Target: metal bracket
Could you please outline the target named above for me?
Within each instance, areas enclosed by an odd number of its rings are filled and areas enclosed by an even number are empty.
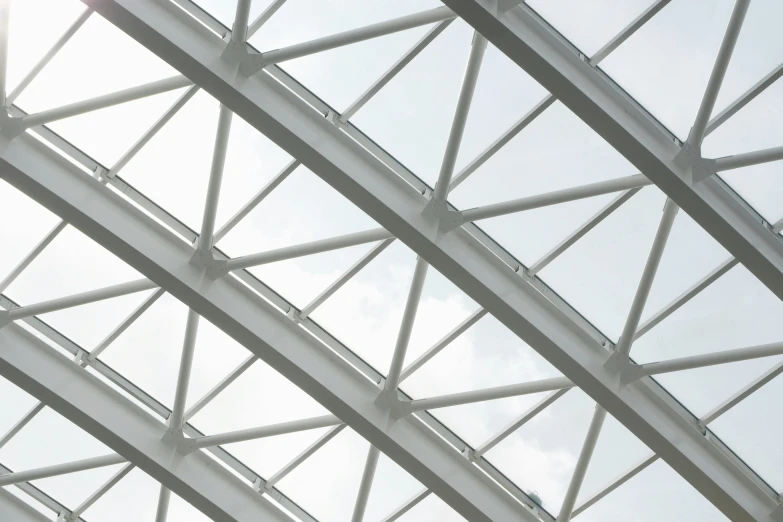
[[[344,129],[346,123],[342,121],[342,116],[330,108],[325,117],[326,117],[327,121],[331,122],[334,126],[340,129]]]
[[[268,65],[264,57],[264,53],[255,53],[251,54],[246,52],[239,62],[239,72],[246,77],[250,77],[256,74],[262,70]]]
[[[698,183],[716,174],[716,160],[703,158],[700,147],[695,147],[686,141],[673,159],[675,164],[687,169],[690,176],[689,181],[691,185]]]
[[[437,221],[438,231],[443,234],[447,233],[459,227],[464,224],[461,212],[450,210],[446,201],[440,200],[430,199],[422,211],[423,216],[431,220]]]
[[[395,419],[400,419],[412,413],[411,404],[410,400],[402,400],[399,398],[397,390],[387,390],[383,389],[374,402],[379,406],[388,409],[391,415]]]
[[[300,324],[304,319],[300,316],[300,312],[295,307],[291,306],[286,314],[286,316],[296,324]]]

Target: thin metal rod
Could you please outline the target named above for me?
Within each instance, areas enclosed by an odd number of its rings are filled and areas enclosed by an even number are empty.
[[[167,488],[161,484],[159,492],[159,496],[156,511],[156,515],[155,522],[166,522],[170,501],[171,491]]]
[[[412,332],[429,265],[422,257],[417,257],[412,279],[393,354],[384,388],[388,392],[393,392],[395,397],[398,385],[399,386],[402,368]]]
[[[769,162],[778,161],[783,159],[783,146],[772,148],[729,156],[716,159],[716,172],[719,172],[741,168]]]
[[[553,95],[547,94],[542,100],[492,144],[481,153],[455,176],[450,186],[450,191],[454,190],[457,186],[463,182],[491,157],[522,130],[531,123],[551,105],[557,100]],[[671,0],[658,0],[643,13],[621,31],[591,58],[590,65],[597,65],[621,44],[631,36],[664,7]]]
[[[465,392],[415,400],[410,403],[412,412],[467,404],[549,391],[571,388],[575,385],[568,378],[558,377],[535,381]]]
[[[590,507],[627,482],[659,459],[658,455],[654,454],[646,458],[636,465],[629,471],[625,473],[611,483],[606,487],[585,501],[572,512],[571,518],[574,518]]]
[[[216,244],[243,219],[297,168],[302,164],[299,160],[294,159],[287,165],[257,193],[214,234],[213,244]]]
[[[703,278],[651,317],[637,329],[634,340],[638,339],[688,302],[710,285],[725,274],[739,263],[736,258],[731,257],[722,263]]]
[[[700,147],[705,136],[707,125],[712,112],[741,29],[751,0],[736,0],[735,5],[717,56],[692,128],[687,139],[687,143],[695,147]]]
[[[16,279],[37,257],[59,234],[66,227],[67,223],[61,220],[27,255],[8,275],[0,284],[0,293],[4,292]]]
[[[779,355],[783,354],[783,342],[779,342],[756,346],[722,351],[673,359],[665,361],[656,362],[639,365],[638,369],[645,375],[655,375],[736,362]]]
[[[248,27],[246,39],[248,39],[254,35],[283,5],[287,0],[274,0]]]
[[[545,267],[553,261],[610,215],[627,201],[641,189],[637,188],[628,190],[619,195],[589,219],[585,223],[527,269],[527,275],[533,277]]]
[[[263,438],[332,426],[342,423],[336,416],[330,414],[322,416],[286,422],[259,427],[213,435],[192,439],[192,446],[196,448],[205,448]]]
[[[238,43],[245,43],[248,36],[248,28],[249,16],[252,0],[237,0],[237,4],[234,22],[231,35],[231,41]]]
[[[624,356],[629,354],[637,329],[659,265],[679,207],[671,200],[667,198],[661,219],[635,294],[620,338],[616,347],[616,352]]]
[[[261,53],[260,58],[264,66],[279,63],[336,48],[383,36],[456,17],[451,10],[444,6],[360,28],[279,49]]]
[[[641,173],[635,175],[618,178],[527,197],[465,210],[460,212],[462,222],[471,222],[544,207],[621,191],[631,189],[640,188],[653,183]]]
[[[346,122],[376,94],[386,85],[406,66],[455,20],[451,18],[438,23],[429,31],[409,50],[361,95],[341,114],[339,121]]]
[[[346,426],[344,423],[333,427],[312,444],[284,466],[265,482],[264,489],[270,491],[279,481],[290,473],[343,430]]]
[[[185,77],[180,75],[123,90],[89,99],[22,117],[21,121],[23,128],[29,128],[50,123],[59,120],[143,98],[167,92],[192,85],[191,81]]]
[[[399,381],[401,382],[409,377],[422,366],[431,359],[462,334],[487,314],[485,309],[479,308],[461,323],[410,364],[402,371]]]
[[[67,474],[114,465],[127,462],[122,456],[115,454],[100,456],[46,467],[0,475],[0,487]]]
[[[703,427],[709,424],[737,405],[783,372],[783,361],[767,371],[729,398],[702,417],[698,424]]]
[[[512,422],[497,434],[489,439],[473,452],[474,458],[479,458],[505,439],[548,407],[570,390],[572,388],[565,388],[553,392]]]
[[[25,76],[15,88],[6,97],[5,105],[10,106],[16,99],[30,84],[44,68],[59,52],[70,39],[75,35],[78,30],[87,20],[93,12],[91,8],[87,7],[66,31]]]
[[[776,82],[783,74],[783,63],[774,69],[762,79],[738,98],[710,121],[706,130],[705,137],[710,134],[759,95],[770,86]]]
[[[599,436],[606,416],[606,410],[599,405],[596,405],[595,411],[584,442],[582,449],[578,458],[577,463],[556,521],[559,522],[568,522],[571,518],[574,506],[590,462]]]
[[[638,30],[672,0],[657,0],[618,34],[608,42],[591,57],[589,63],[592,65],[597,65]]]
[[[100,354],[125,331],[153,304],[165,293],[165,289],[159,288],[146,299],[124,320],[91,351],[88,360],[95,361]]]
[[[156,288],[156,284],[146,278],[134,281],[111,286],[78,294],[55,299],[13,309],[6,312],[7,321],[14,321],[26,318],[109,299]],[[0,316],[0,325],[2,325],[2,316]]]
[[[128,463],[99,488],[76,508],[71,513],[69,519],[72,520],[76,520],[90,507],[121,480],[135,467],[133,463]]]
[[[184,422],[184,412],[193,360],[194,353],[199,321],[199,315],[191,309],[189,309],[187,318],[183,345],[176,386],[174,402],[169,419],[169,430],[176,433],[181,432]]]
[[[351,520],[351,522],[363,522],[364,516],[379,458],[379,451],[376,447],[371,445],[368,451],[366,461]]]
[[[255,363],[259,358],[255,355],[250,355],[206,394],[196,402],[185,412],[184,417],[185,423],[202,409]]]
[[[325,252],[392,238],[391,233],[381,227],[364,231],[282,248],[245,256],[230,259],[226,261],[226,268],[228,272],[256,266]]]
[[[372,249],[361,258],[337,279],[300,311],[299,316],[302,321],[307,317],[368,264],[390,245],[394,241],[394,237],[382,241],[373,246]]]
[[[725,274],[740,262],[732,257],[722,263],[698,282],[675,299],[654,315],[638,328],[635,337],[637,339],[661,322]],[[772,226],[772,233],[779,233],[783,228],[783,218]]]
[[[457,103],[438,178],[434,189],[433,200],[442,201],[446,199],[454,170],[477,82],[483,58],[487,45],[487,40],[481,34],[475,31]]]
[[[107,175],[110,178],[115,177],[140,150],[158,133],[199,90],[199,86],[193,85],[181,95],[177,101],[164,113],[142,137],[112,166]]]
[[[425,488],[412,497],[386,517],[380,522],[394,522],[407,513],[431,494],[431,490]]]
[[[0,107],[5,107],[7,104],[6,100],[8,52],[9,39],[10,11],[11,7],[10,0],[0,1]]]
[[[20,431],[43,409],[45,405],[41,401],[32,408],[13,426],[0,438],[0,449],[4,446]]]
[[[549,107],[557,100],[552,94],[548,94],[522,117],[458,173],[453,179],[448,190],[452,191],[463,182],[505,145],[509,142],[525,128],[529,125]]]
[[[213,247],[213,236],[221,186],[227,151],[233,113],[226,106],[221,104],[211,165],[211,169],[198,244],[199,251],[208,252]]]

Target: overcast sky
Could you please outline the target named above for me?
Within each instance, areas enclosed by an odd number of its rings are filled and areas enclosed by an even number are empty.
[[[600,65],[678,137],[687,138],[733,5],[732,0],[674,0]],[[436,180],[474,31],[458,19],[352,118],[354,123],[429,185]],[[449,196],[459,209],[635,174],[633,166],[557,101]],[[541,278],[614,341],[619,336],[666,199],[656,187],[646,187],[539,274]],[[740,265],[636,342],[631,355],[641,363],[783,340],[782,303]],[[23,110],[34,112],[175,75],[176,71],[95,14],[16,101]],[[200,91],[122,171],[121,176],[193,229],[200,227],[219,105]],[[232,257],[372,228],[379,225],[307,169],[301,166],[217,245]],[[397,240],[311,316],[382,373],[387,372],[415,262],[414,253]],[[573,390],[485,456],[526,491],[536,491],[551,514],[559,510],[595,405],[581,390]],[[401,386],[416,398],[558,376],[559,372],[491,316],[486,316]],[[170,408],[172,404],[187,308],[166,294],[106,351],[100,358]],[[25,305],[135,279],[141,275],[69,226],[5,292]],[[207,434],[326,414],[325,409],[265,364],[258,361],[191,421]],[[285,63],[282,67],[338,111],[343,110],[430,28],[423,27]],[[577,518],[586,522],[720,521],[725,517],[663,462],[656,463]],[[436,0],[291,0],[249,41],[264,51],[439,6]],[[492,45],[487,47],[456,168],[462,168],[548,93]],[[323,522],[350,520],[368,444],[348,428],[279,484],[280,489]],[[769,411],[783,390],[780,377],[710,426],[777,491],[783,490],[783,423]],[[181,94],[179,90],[54,123],[51,128],[108,167],[112,165]],[[532,264],[614,197],[610,195],[483,221],[479,225],[525,264]],[[714,112],[719,111],[783,61],[782,4],[776,0],[753,0]],[[221,225],[292,158],[236,115],[233,120],[217,222]],[[649,317],[730,256],[681,210],[678,215],[642,320]],[[79,0],[15,0],[12,4],[8,78],[11,90],[85,8]],[[530,4],[585,53],[591,55],[647,7],[650,0],[530,0]],[[103,454],[111,451],[49,409],[45,410],[0,451],[0,463],[21,470]],[[783,85],[778,82],[704,141],[705,156],[716,157],[780,145]],[[252,269],[263,281],[301,308],[371,248],[365,245]],[[779,357],[666,375],[658,380],[699,417],[783,359]],[[406,360],[412,360],[477,309],[479,305],[430,267]],[[0,280],[58,222],[58,218],[5,184],[0,184],[0,203],[7,225],[0,227]],[[91,349],[147,296],[146,292],[50,314],[41,317],[87,349]],[[608,416],[577,504],[652,452],[620,424]],[[543,397],[536,395],[439,410],[434,414],[472,445],[479,445]],[[200,325],[188,402],[194,402],[245,359],[249,352],[204,319]],[[158,484],[136,469],[84,514],[89,521],[153,521]],[[783,216],[780,163],[729,172],[724,178],[770,222]],[[234,444],[227,448],[261,475],[270,476],[326,430]],[[382,455],[365,520],[378,521],[423,487],[409,475]],[[119,468],[113,467],[40,481],[36,484],[72,509]],[[0,377],[0,434],[11,426],[35,403],[32,398]],[[432,495],[401,521],[462,520]],[[231,26],[236,0],[203,0],[200,5]],[[205,519],[183,501],[172,499],[170,522]],[[251,21],[270,1],[253,0]]]

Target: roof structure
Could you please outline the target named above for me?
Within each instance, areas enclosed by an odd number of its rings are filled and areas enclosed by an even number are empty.
[[[0,521],[41,521],[455,521],[538,522],[658,520],[783,522],[783,423],[775,412],[783,386],[783,183],[780,178],[783,70],[782,5],[774,0],[633,0],[628,2],[564,0],[0,0],[0,245]]]

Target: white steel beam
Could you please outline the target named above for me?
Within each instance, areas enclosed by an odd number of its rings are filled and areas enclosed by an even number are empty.
[[[410,415],[395,421],[389,409],[374,402],[380,391],[376,382],[371,381],[293,321],[285,320],[282,313],[233,276],[211,281],[204,268],[190,263],[194,248],[160,225],[133,204],[89,176],[31,136],[19,135],[0,155],[0,176],[56,212],[66,215],[69,223],[99,242],[143,273],[165,283],[166,290],[227,333],[308,393],[447,501],[458,511],[475,520],[531,521],[533,516],[498,484],[488,479],[483,471],[465,459],[448,442],[437,436],[416,416]],[[205,512],[215,512],[215,506],[207,503]],[[173,491],[186,498],[188,494],[170,486]]]
[[[467,404],[543,392],[570,388],[575,385],[566,377],[556,377],[547,379],[472,391],[451,394],[422,399],[413,400],[410,404],[410,409],[414,412],[419,411]]]
[[[341,432],[346,426],[344,423],[334,427],[328,431],[273,475],[266,480],[263,491],[270,491],[278,482],[311,456],[328,442]]]
[[[5,106],[10,106],[19,95],[24,91],[43,69],[75,34],[81,26],[85,23],[92,13],[92,9],[86,8],[83,12],[40,60],[33,67],[7,96],[5,102]]]
[[[252,65],[252,72],[263,67],[348,45],[441,21],[454,18],[454,14],[447,7],[440,7],[412,14],[360,28],[302,43],[249,56],[248,60]]]
[[[134,467],[133,463],[128,463],[119,470],[92,494],[87,498],[65,518],[65,520],[74,522],[80,518],[81,514],[85,511],[104,495],[130,472]]]
[[[705,136],[707,127],[728,66],[751,0],[736,0],[734,9],[731,16],[707,85],[693,125],[689,134],[687,142],[694,147],[700,147]]]
[[[473,235],[481,232],[469,226],[439,235],[437,219],[421,213],[427,202],[427,188],[382,154],[375,156],[363,148],[369,142],[350,124],[338,127],[313,105],[308,105],[298,96],[313,97],[274,66],[250,79],[237,78],[235,65],[220,60],[226,44],[214,33],[173,6],[149,0],[88,0],[92,7],[187,76],[198,78],[201,86],[324,179],[439,270],[588,393],[730,516],[744,520],[764,520],[776,505],[772,492],[743,472],[702,432],[693,428],[695,420],[649,377],[620,388],[617,374],[603,367],[612,345],[540,282],[516,273],[520,266],[501,252],[489,249]],[[375,384],[350,382],[333,357],[325,360],[321,351],[279,322],[267,305],[248,299],[247,290],[225,278],[202,287],[204,274],[181,258],[188,255],[187,245],[176,245],[128,209],[119,198],[73,174],[41,176],[42,170],[25,163],[40,156],[19,150],[32,145],[20,135],[1,155],[10,168],[0,168],[5,179],[57,213],[69,215],[70,221],[152,279],[166,281],[164,287],[263,358],[368,439],[460,513],[471,520],[526,519],[529,513],[509,504],[499,488],[473,475],[473,468],[456,464],[452,455],[423,442],[421,431],[409,416],[388,425],[389,410],[366,400]],[[80,207],[77,202],[90,201],[90,207]],[[278,346],[279,339],[288,339],[286,346]],[[69,170],[60,162],[57,170]]]
[[[167,92],[192,85],[191,81],[182,76],[176,76],[141,85],[63,106],[28,115],[21,118],[20,123],[23,129],[46,124],[59,120],[102,109],[143,98]]]
[[[569,522],[572,517],[573,508],[581,487],[589,465],[603,425],[606,415],[606,410],[597,404],[590,424],[571,479],[559,513],[556,522]]]
[[[165,437],[166,425],[104,382],[17,325],[10,325],[0,331],[0,374],[34,396],[117,452],[117,462],[128,460],[215,520],[254,522],[259,521],[290,522],[289,516],[260,496],[245,482],[202,452],[183,455],[174,441]]]
[[[563,38],[524,3],[503,10],[497,0],[444,0],[444,2],[540,83],[623,155],[660,188],[779,297],[783,298],[783,241],[771,232],[768,225],[716,176],[697,181],[715,171],[708,161],[685,153],[681,143],[604,74],[588,62],[579,51]]]
[[[141,279],[73,295],[24,306],[5,311],[0,311],[0,328],[10,322],[30,317],[101,301],[156,288],[155,284],[147,279]]]
[[[340,249],[393,238],[392,234],[382,228],[368,230],[310,242],[298,245],[290,246],[250,255],[230,259],[218,270],[228,272],[276,262]]]
[[[371,445],[368,450],[364,469],[353,511],[351,522],[363,522],[366,509],[374,478],[380,454],[379,449]]]
[[[204,448],[262,438],[339,425],[341,421],[333,415],[326,415],[317,417],[292,421],[218,434],[209,435],[186,441],[186,446],[190,448]]]
[[[122,456],[115,454],[111,454],[101,456],[39,468],[0,475],[0,487],[67,474],[109,466],[125,462],[125,460]]]
[[[626,190],[640,188],[653,183],[640,173],[629,176],[551,192],[465,210],[458,213],[460,223],[471,222],[544,207]]]

